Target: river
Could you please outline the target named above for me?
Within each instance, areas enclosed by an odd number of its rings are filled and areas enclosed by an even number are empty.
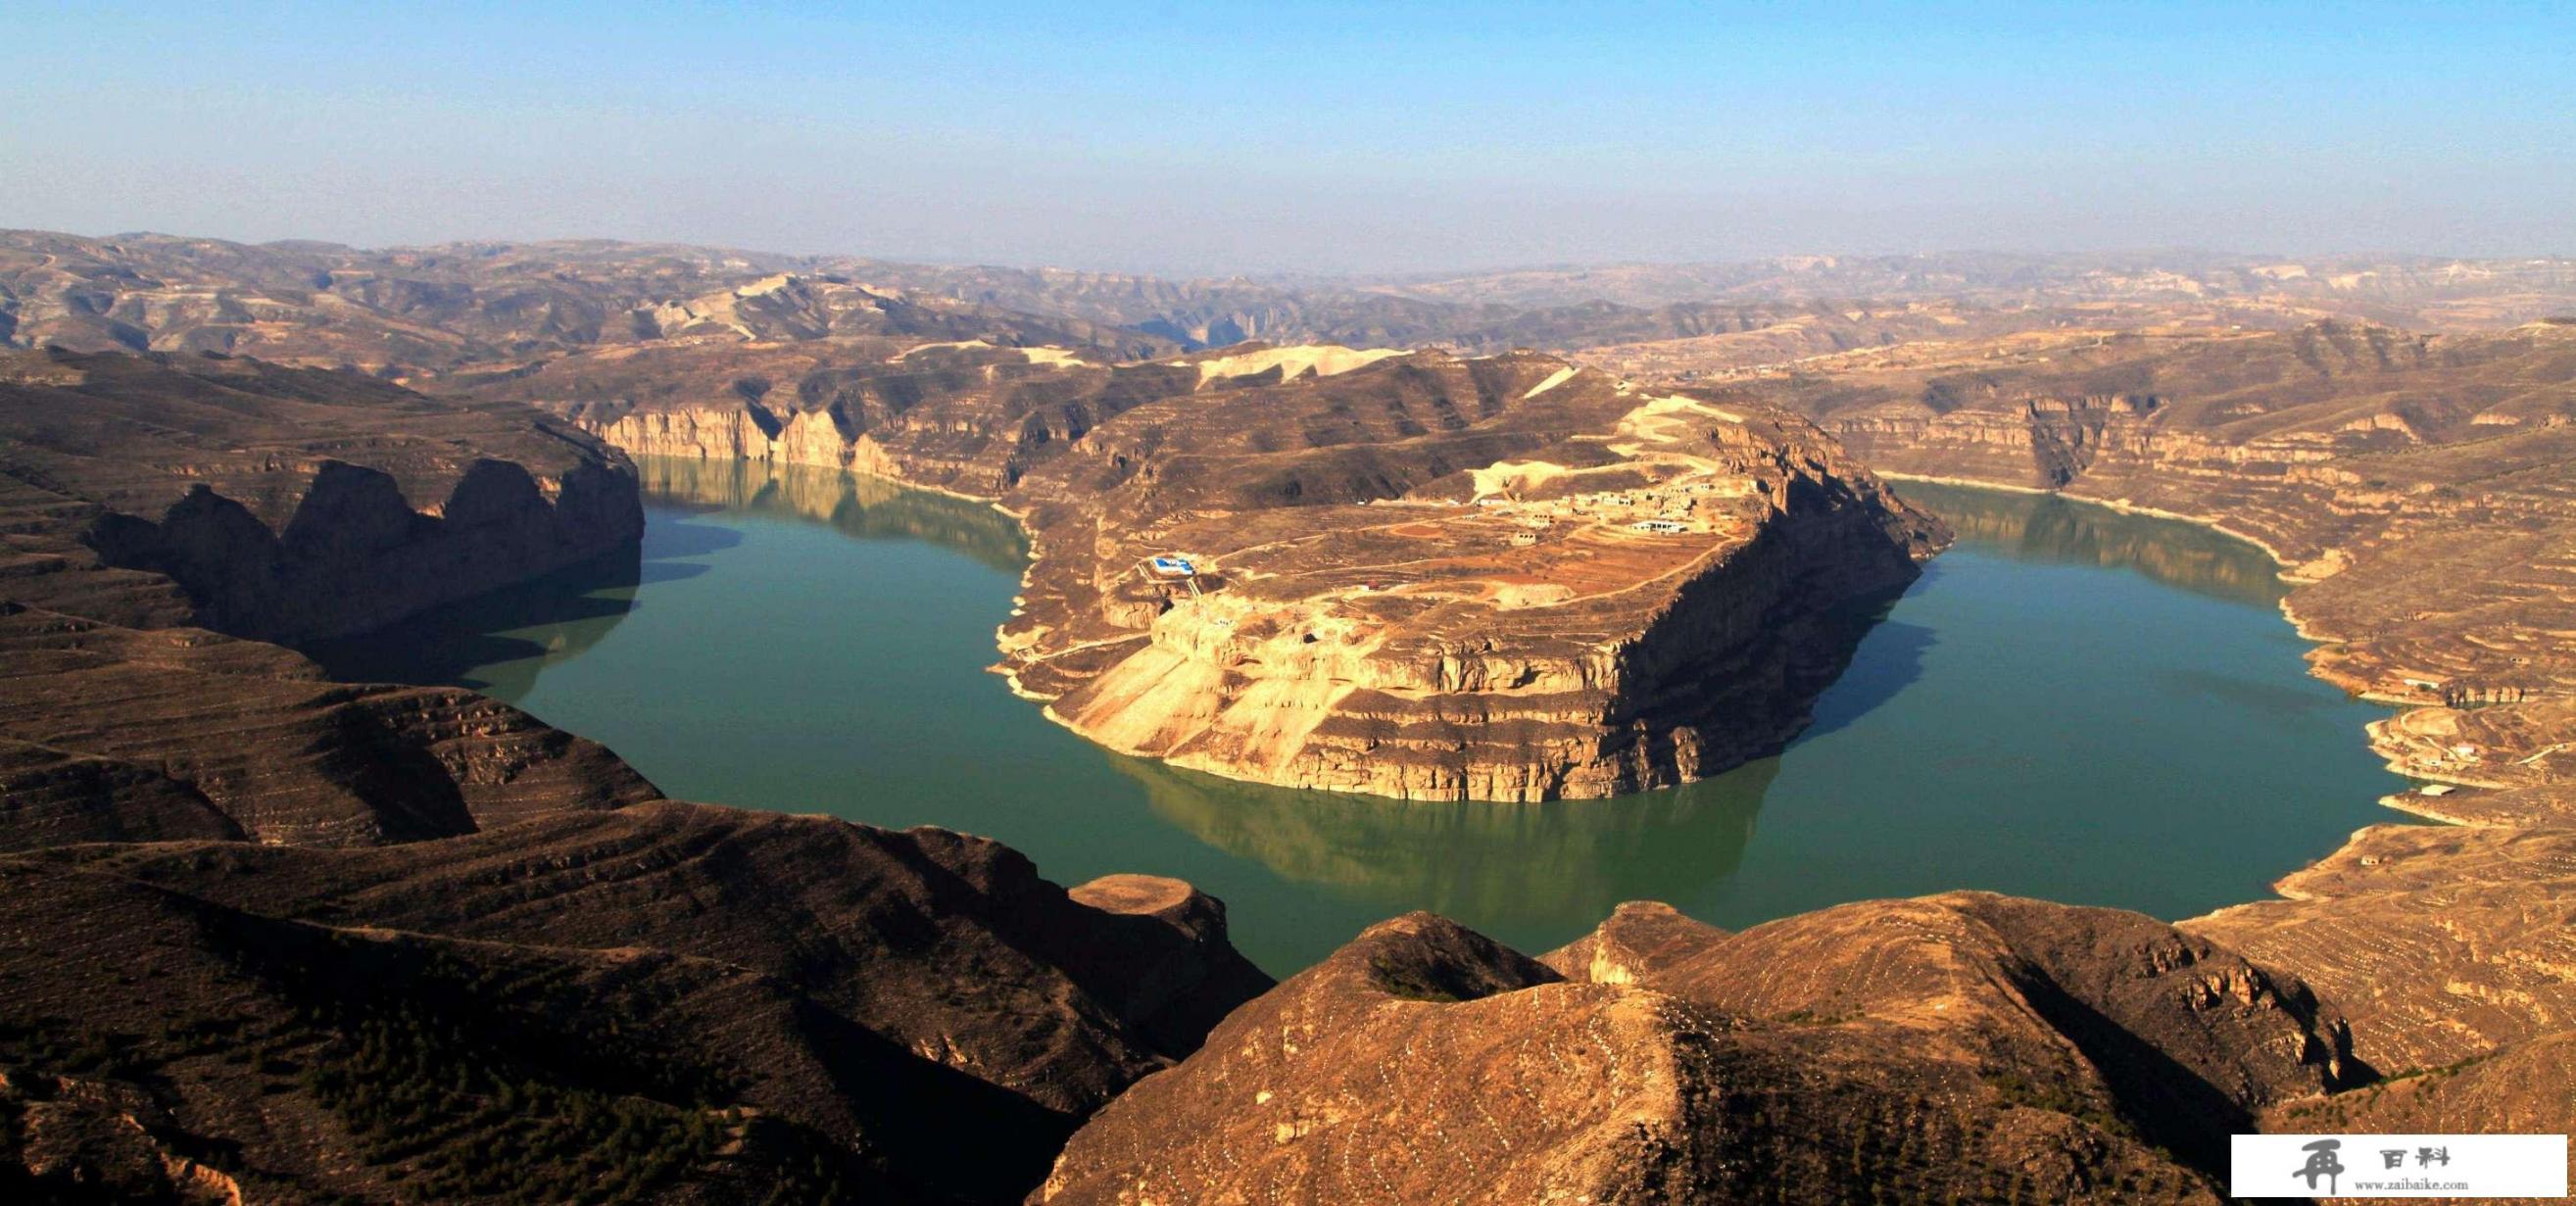
[[[1016,525],[988,507],[828,470],[646,459],[648,531],[639,557],[618,558],[451,608],[323,657],[343,677],[470,685],[611,746],[673,797],[903,826],[937,825],[1005,840],[1067,885],[1113,870],[1181,876],[1227,901],[1237,945],[1276,975],[1295,972],[1380,918],[1413,908],[1442,912],[1534,954],[1582,934],[1623,899],[1658,899],[1727,928],[1851,900],[1971,888],[2135,909],[2171,920],[2268,894],[2268,882],[2333,849],[2357,826],[2405,819],[2374,800],[2403,786],[2365,749],[2362,724],[2385,713],[2304,674],[2303,643],[2276,610],[2282,588],[2260,550],[2195,526],[2046,497],[1909,482],[1900,491],[1949,518],[1961,537],[1861,640],[1847,671],[1818,702],[1815,723],[1782,754],[1682,788],[1608,800],[1518,804],[1405,802],[1249,785],[1107,753],[1051,723],[986,670],[1026,552]]]

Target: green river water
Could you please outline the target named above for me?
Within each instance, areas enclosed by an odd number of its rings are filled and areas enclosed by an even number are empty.
[[[987,507],[831,471],[647,459],[643,553],[489,596],[325,656],[342,676],[470,685],[612,747],[674,797],[893,825],[937,825],[1005,840],[1065,884],[1122,869],[1184,877],[1228,902],[1236,944],[1276,975],[1293,973],[1377,919],[1414,908],[1443,912],[1534,954],[1585,932],[1621,900],[1658,899],[1727,928],[1851,900],[1974,888],[2136,909],[2171,920],[2266,894],[2268,882],[2332,849],[2357,826],[2405,819],[2373,802],[2402,785],[2366,751],[2361,725],[2383,712],[2305,675],[2300,641],[2276,610],[2281,588],[2260,551],[2197,527],[2047,497],[1911,483],[1899,490],[1947,517],[1961,537],[1860,641],[1849,669],[1817,703],[1815,724],[1781,755],[1687,787],[1609,800],[1524,805],[1404,802],[1249,785],[1107,753],[1049,722],[992,674],[994,629],[1010,609],[1026,547],[1014,523]]]

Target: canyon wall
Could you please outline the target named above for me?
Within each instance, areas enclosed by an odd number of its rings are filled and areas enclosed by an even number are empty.
[[[641,512],[632,465],[587,435],[522,405],[442,402],[366,378],[218,358],[0,354],[0,1066],[0,1185],[32,1200],[547,1200],[1016,1202],[1075,1125],[1135,1080],[1172,1063],[1270,980],[1230,947],[1223,905],[1174,880],[1115,875],[1067,891],[1001,844],[931,828],[899,833],[844,822],[670,802],[610,751],[466,689],[333,681],[314,660],[254,636],[302,640],[360,629],[607,551],[608,577],[635,580]]]
[[[2320,675],[2361,695],[2407,705],[2510,703],[2576,691],[2576,663],[2561,636],[2576,616],[2562,567],[2575,522],[2563,500],[2566,468],[2576,461],[2576,326],[2543,322],[2488,336],[2421,336],[2366,324],[2323,323],[2293,331],[2186,341],[2123,337],[2022,351],[1997,363],[1949,364],[1740,385],[1736,389],[1808,414],[1886,471],[2063,491],[2073,497],[2204,521],[2264,546],[2299,586],[2284,605],[2306,634],[2329,645],[2314,657]]]
[[[73,842],[221,838],[314,845],[373,845],[449,837],[554,811],[605,809],[659,797],[651,784],[604,749],[470,690],[334,682],[311,660],[259,638],[301,641],[362,630],[572,563],[637,554],[641,507],[632,468],[618,453],[525,407],[460,408],[364,378],[209,357],[158,358],[50,353],[0,355],[0,681],[0,847],[16,849]]]
[[[1042,349],[916,348],[869,370],[805,366],[797,387],[636,401],[602,389],[551,405],[604,440],[640,455],[849,468],[996,500],[1025,518],[1035,551],[1020,609],[1003,628],[1003,669],[1054,718],[1108,747],[1242,779],[1413,798],[1522,800],[1615,795],[1711,775],[1780,747],[1847,659],[1871,600],[1901,588],[1942,537],[1937,523],[1895,499],[1811,426],[1776,411],[1715,409],[1684,395],[1655,396],[1535,353],[1478,358],[1313,347],[1251,348],[1110,369]],[[1143,564],[1178,549],[1208,566],[1190,581],[1152,581]]]
[[[370,630],[431,607],[633,547],[643,528],[634,470],[622,455],[568,425],[521,406],[455,407],[365,377],[214,357],[155,358],[46,352],[10,354],[0,366],[0,439],[6,439],[10,502],[40,521],[22,535],[20,552],[55,568],[109,572],[22,575],[18,601],[126,624],[186,623],[248,637],[297,643]],[[103,593],[147,583],[175,586],[185,611],[109,601]]]
[[[336,460],[323,461],[301,488],[302,498],[283,530],[274,530],[241,504],[200,483],[154,520],[112,513],[102,516],[82,537],[107,566],[165,574],[196,602],[196,623],[227,633],[293,644],[369,631],[440,604],[463,599],[633,546],[642,536],[643,517],[632,466],[601,457],[565,469],[549,499],[526,468],[509,461],[482,459],[467,464],[443,502],[417,509],[388,473]]]
[[[1024,692],[1046,684],[1049,715],[1112,748],[1234,778],[1413,799],[1539,800],[1619,795],[1711,776],[1776,750],[1805,725],[1812,700],[1839,674],[1879,607],[1918,573],[1904,538],[1890,538],[1906,513],[1821,479],[1793,479],[1779,505],[1740,546],[1710,551],[1700,563],[1660,566],[1671,578],[1619,583],[1604,607],[1575,596],[1484,618],[1480,600],[1438,598],[1450,583],[1384,583],[1366,594],[1272,598],[1178,597],[1138,619],[1145,639],[1113,665],[1053,664],[1048,637],[1022,618],[1004,630],[1012,668]],[[1370,611],[1368,596],[1405,590],[1438,603]],[[1549,591],[1544,566],[1516,574]]]

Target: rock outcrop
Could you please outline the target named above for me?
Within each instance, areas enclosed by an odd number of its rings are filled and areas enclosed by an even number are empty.
[[[670,803],[607,750],[470,691],[331,681],[313,660],[248,635],[312,640],[609,552],[632,581],[640,512],[632,466],[587,436],[518,405],[445,403],[348,375],[244,363],[42,353],[0,358],[0,984],[0,1190],[31,1200],[518,1200],[1008,1202],[1027,1192],[1074,1124],[1134,1080],[1186,1054],[1215,1021],[1271,983],[1227,944],[1223,906],[1176,881],[1120,876],[1065,892],[1013,851],[981,839]]]
[[[223,359],[22,353],[0,358],[0,445],[5,445],[6,507],[15,521],[10,598],[123,623],[169,623],[172,610],[95,597],[117,580],[62,570],[133,570],[176,585],[187,601],[187,622],[239,635],[292,642],[367,631],[426,608],[628,548],[641,536],[642,518],[631,464],[564,423],[520,407],[459,408],[356,376]]]
[[[2214,1201],[2229,1128],[2246,1128],[2257,1110],[2355,1078],[2340,1023],[2303,985],[2138,915],[1962,894],[1828,909],[1730,936],[1655,905],[1626,905],[1595,934],[1536,962],[1431,914],[1386,922],[1231,1017],[1180,1067],[1142,1082],[1079,1130],[1033,1203],[1597,1201]]]
[[[756,353],[797,373],[795,390],[636,402],[594,378],[537,376],[508,384],[638,454],[857,468],[996,500],[1025,518],[1036,550],[1019,611],[1001,632],[1005,672],[1057,719],[1108,747],[1242,779],[1415,798],[1527,800],[1619,794],[1711,775],[1779,747],[1848,656],[1855,614],[1906,583],[1945,535],[1804,423],[1768,408],[1725,408],[1685,394],[1650,394],[1548,357],[1251,347],[1116,367],[1028,348],[920,347],[873,366],[820,364],[800,349]],[[1180,553],[1197,572],[1157,579],[1151,560]],[[584,397],[545,397],[552,380],[578,385]]]
[[[2285,899],[2240,905],[2184,923],[2184,928],[2298,972],[2350,1011],[2358,1048],[2386,1072],[2421,1071],[2484,1056],[2554,1032],[2576,1031],[2576,933],[2565,924],[2565,902],[2576,893],[2576,830],[2386,825],[2364,829],[2338,852],[2280,882]]]
[[[333,683],[311,662],[278,646],[232,636],[305,639],[368,628],[497,585],[609,556],[633,559],[642,516],[631,465],[587,436],[521,406],[459,407],[361,378],[223,359],[19,353],[0,356],[0,674],[0,849],[92,841],[203,837],[336,845],[407,841],[459,834],[554,810],[606,808],[659,796],[647,782],[603,749],[466,690]],[[445,499],[432,515],[411,510],[411,496]]]
[[[0,850],[85,842],[223,838],[304,845],[368,845],[457,835],[559,810],[604,809],[660,797],[649,782],[597,744],[549,727],[510,706],[463,690],[331,682],[315,664],[283,648],[188,628],[142,631],[0,601],[0,834]]]

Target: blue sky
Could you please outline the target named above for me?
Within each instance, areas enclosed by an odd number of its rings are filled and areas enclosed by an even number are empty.
[[[588,235],[888,256],[1190,273],[1404,271],[1583,261],[1722,259],[1806,251],[2213,249],[2487,254],[2576,253],[2576,5],[1429,5],[680,5],[649,3],[527,5],[22,4],[0,22],[0,226],[392,243]]]

